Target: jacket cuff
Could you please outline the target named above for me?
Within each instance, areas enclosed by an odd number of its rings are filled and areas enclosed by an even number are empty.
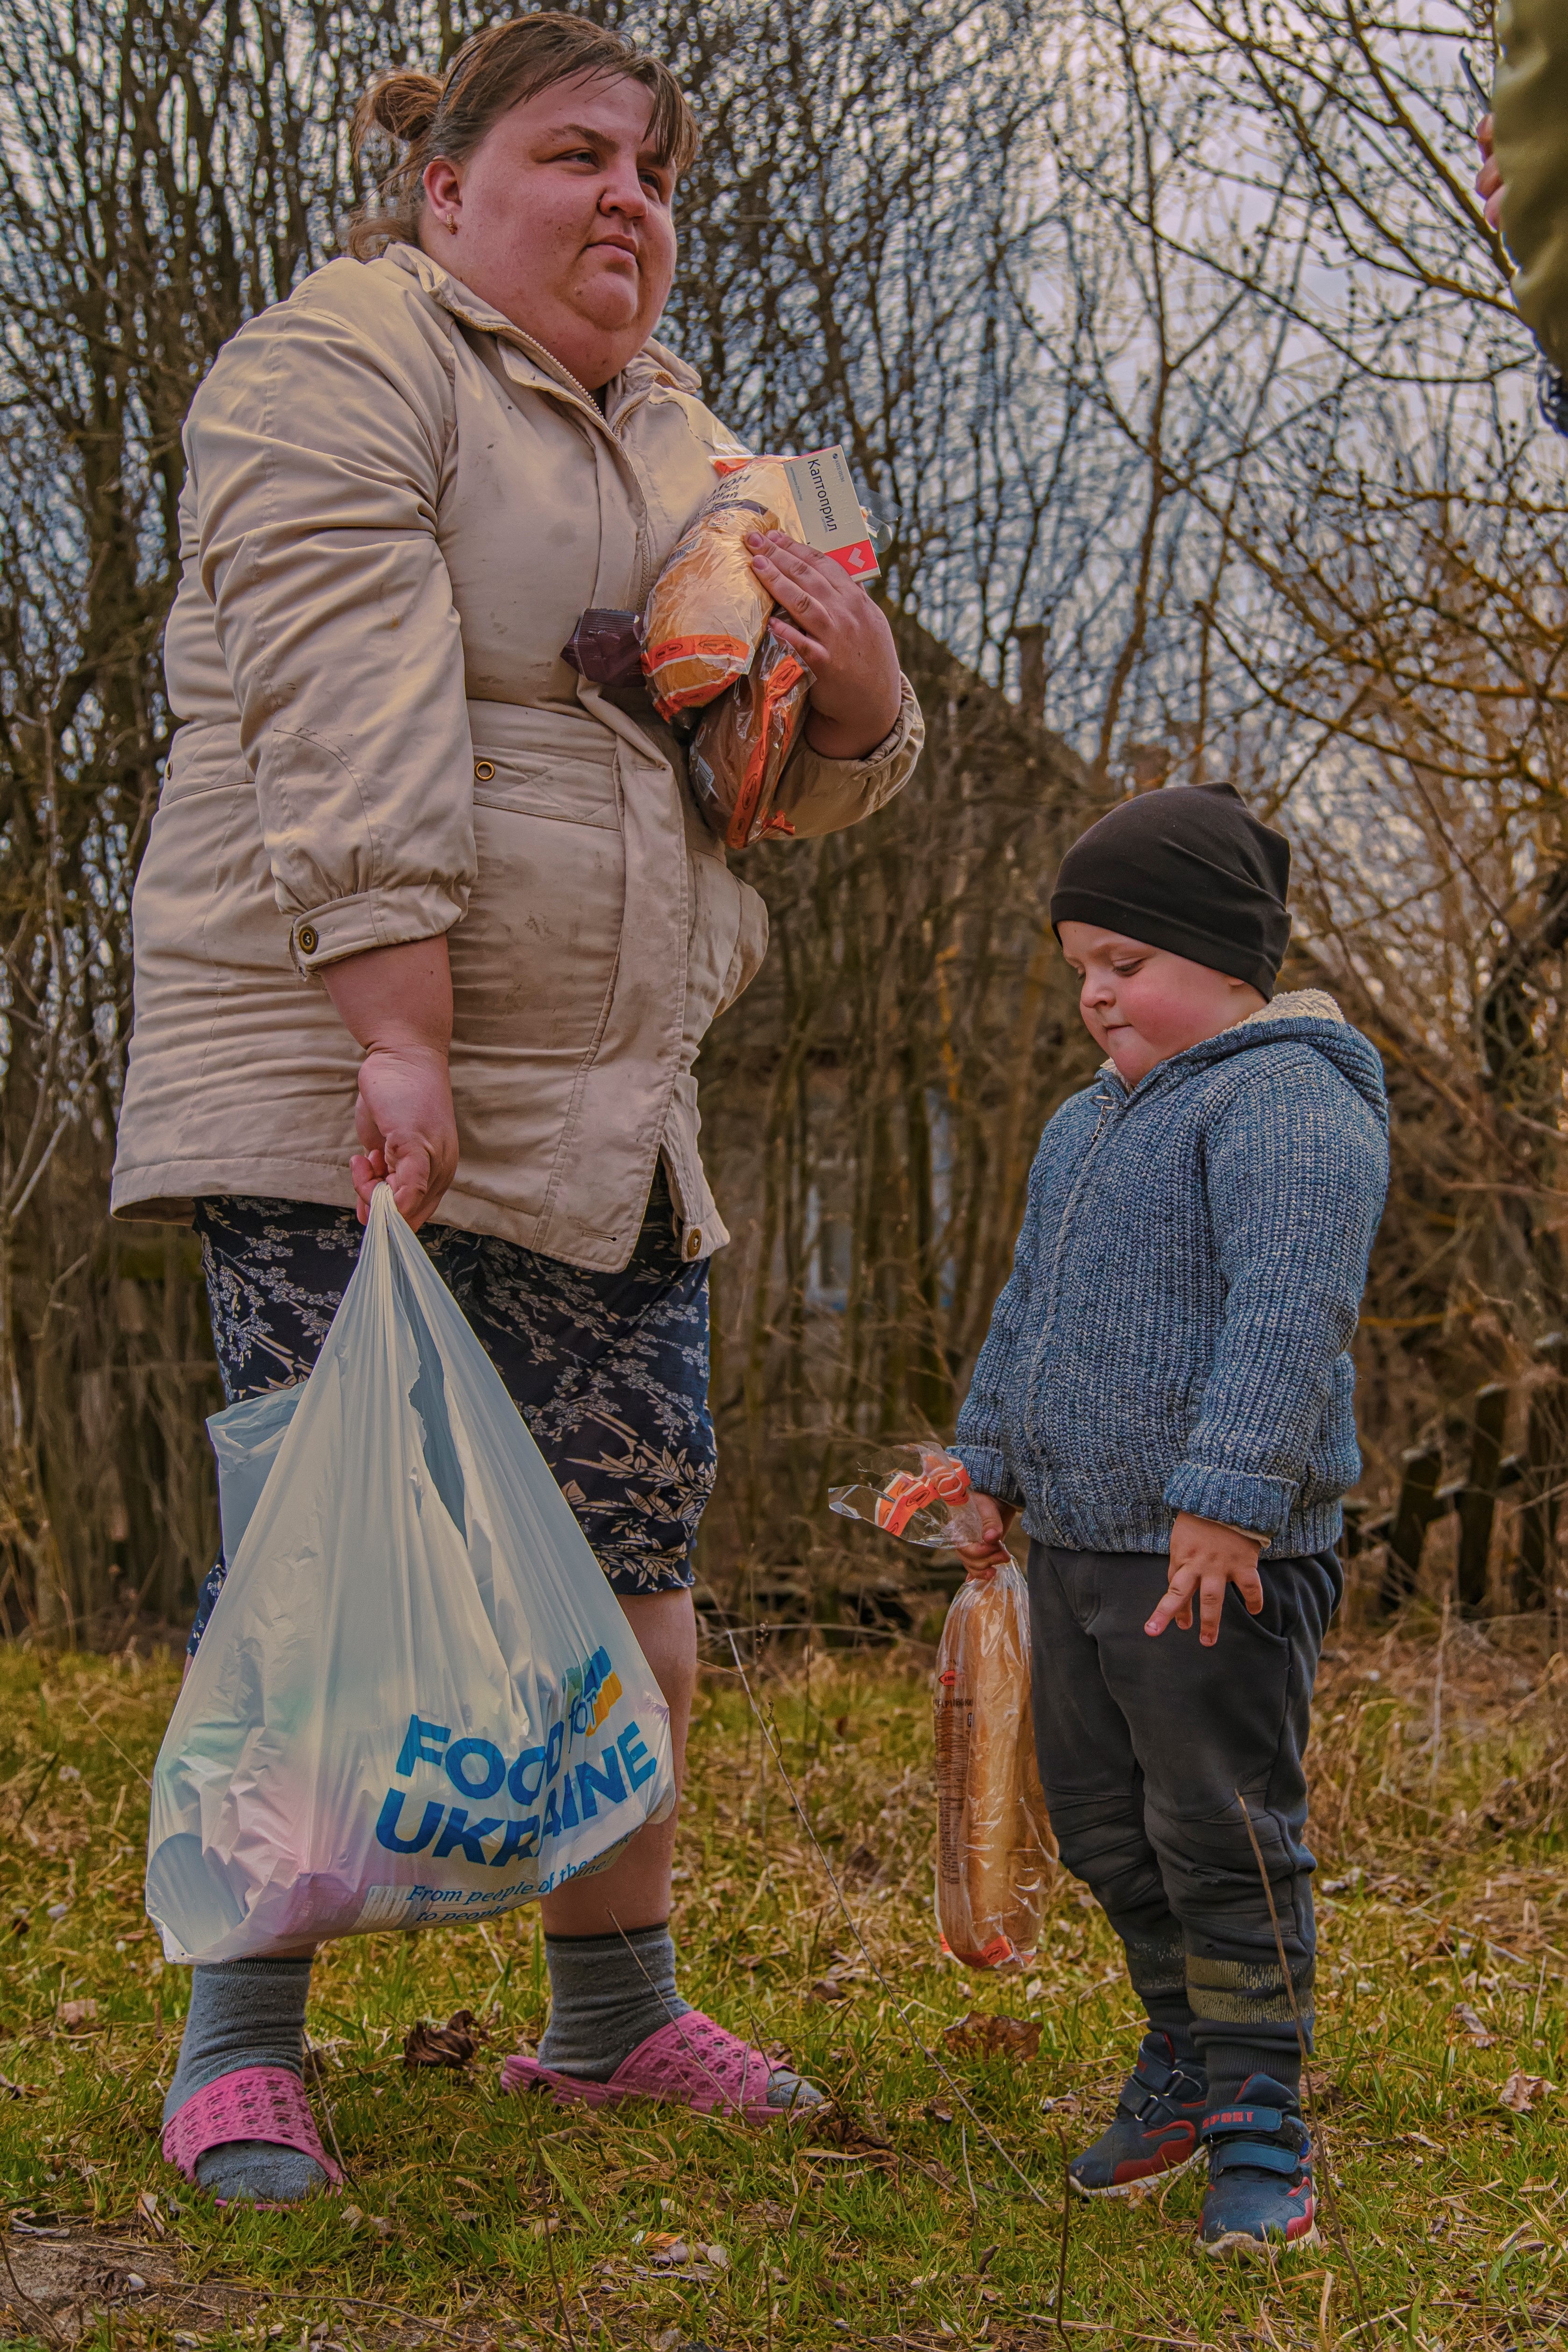
[[[1173,1512],[1184,1512],[1270,1538],[1283,1528],[1290,1516],[1298,1491],[1298,1482],[1258,1474],[1247,1474],[1190,1462],[1180,1465],[1166,1484],[1163,1499]]]
[[[1000,1502],[1021,1506],[1025,1497],[1008,1473],[1004,1455],[996,1450],[956,1443],[951,1450],[968,1470],[972,1486]]]
[[[858,775],[877,768],[893,759],[904,751],[916,726],[922,722],[919,704],[910,682],[900,670],[900,706],[892,728],[885,737],[866,753],[854,760],[835,761],[815,754],[824,767],[840,766]]]
[[[444,935],[467,911],[467,893],[434,884],[362,892],[294,915],[290,927],[289,952],[298,972],[307,978],[321,966],[357,955],[371,949]]]

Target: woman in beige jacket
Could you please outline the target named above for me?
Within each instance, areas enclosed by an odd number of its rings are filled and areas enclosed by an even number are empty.
[[[574,1505],[667,1696],[679,1756],[696,1679],[691,1547],[714,1467],[707,1401],[707,1256],[727,1238],[699,1160],[694,1061],[707,1026],[752,979],[766,948],[765,911],[695,811],[678,744],[644,698],[582,680],[560,653],[585,607],[637,608],[733,442],[699,400],[696,376],[651,338],[675,268],[672,194],[697,141],[686,102],[664,65],[584,19],[541,13],[479,35],[441,78],[399,73],[370,93],[356,126],[389,134],[399,160],[351,247],[228,343],[194,401],[185,433],[182,581],[165,646],[177,737],[135,896],[135,1022],[113,1187],[117,1215],[194,1219],[202,1236],[220,1364],[231,1400],[306,1373],[350,1276],[369,1192],[384,1178],[454,1287]],[[765,2118],[817,2095],[678,1998],[668,1924],[673,1824],[646,1830],[610,1869],[545,1900],[552,2020],[530,2077],[565,2100],[654,2094]],[[330,2174],[300,2086],[308,1959],[196,1969],[181,2061],[165,2105],[165,2149],[225,2197],[297,2199]],[[872,813],[906,782],[923,732],[883,614],[832,562],[771,533],[752,557],[816,677],[809,720],[780,798],[797,835],[820,835]],[[193,1646],[222,1584],[221,1563],[204,1594]]]

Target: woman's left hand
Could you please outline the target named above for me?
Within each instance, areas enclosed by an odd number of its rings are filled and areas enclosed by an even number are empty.
[[[887,616],[870,596],[831,558],[779,532],[748,535],[746,546],[754,572],[785,614],[771,623],[777,635],[799,653],[814,675],[806,736],[813,750],[826,759],[851,760],[866,756],[892,730],[900,709],[901,687],[898,655]]]

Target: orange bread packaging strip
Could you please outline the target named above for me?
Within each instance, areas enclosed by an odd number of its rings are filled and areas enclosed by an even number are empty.
[[[752,667],[773,603],[753,572],[745,541],[749,534],[775,530],[832,555],[854,579],[870,576],[878,567],[844,452],[837,446],[799,457],[722,456],[713,460],[721,478],[698,516],[679,539],[657,579],[644,615],[642,665],[655,705],[667,720],[711,702]]]
[[[1008,1968],[1028,1964],[1037,1953],[1045,1895],[1057,1864],[1057,1852],[1036,1759],[1031,1707],[1028,1603],[1025,1579],[1011,1562],[985,1581],[965,1580],[948,1611],[938,1654],[934,1701],[938,1798],[936,1912],[945,1948],[969,1968]]]
[[[805,719],[813,677],[800,656],[767,628],[751,668],[704,711],[687,756],[694,797],[711,828],[731,850],[741,850],[768,835],[790,835],[794,827],[773,809],[779,782]]]

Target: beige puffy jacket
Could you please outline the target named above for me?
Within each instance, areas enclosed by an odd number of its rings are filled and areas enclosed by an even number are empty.
[[[588,1267],[616,1270],[628,1261],[662,1150],[687,1255],[698,1258],[728,1239],[700,1169],[694,1065],[707,1026],[747,986],[766,951],[766,910],[696,813],[675,739],[646,710],[629,716],[559,657],[585,606],[638,607],[676,539],[715,483],[710,452],[731,439],[698,399],[695,374],[653,342],[608,389],[605,414],[547,353],[411,246],[368,263],[332,261],[226,344],[194,402],[185,431],[182,583],[166,633],[166,679],[179,730],[134,894],[135,1018],[112,1188],[116,1215],[184,1221],[196,1196],[234,1192],[349,1205],[358,1051],[312,971],[375,945],[447,933],[456,1004],[451,1064],[461,1159],[439,1217]],[[885,803],[911,773],[924,730],[909,687],[894,732],[866,759],[842,763],[796,752],[779,804],[802,836],[847,825]]]

